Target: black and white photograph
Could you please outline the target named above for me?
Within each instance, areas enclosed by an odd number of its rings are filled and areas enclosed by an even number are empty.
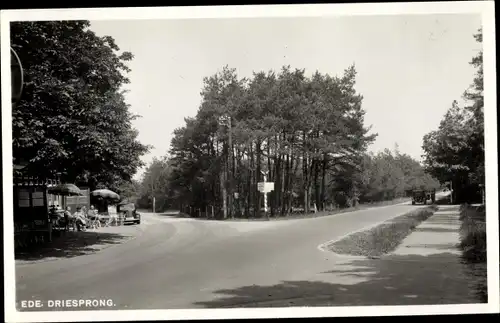
[[[500,305],[499,268],[496,69],[494,1],[464,1],[454,2],[262,5],[235,6],[1,10],[2,130],[5,312],[7,322],[103,321],[297,317],[324,317],[498,313]]]

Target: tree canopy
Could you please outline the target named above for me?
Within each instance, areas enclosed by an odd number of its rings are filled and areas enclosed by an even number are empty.
[[[436,187],[436,181],[425,174],[419,163],[406,155],[387,152],[376,155],[367,155],[367,147],[377,138],[364,123],[363,97],[355,91],[356,66],[349,66],[340,77],[317,72],[308,78],[303,70],[284,67],[278,72],[255,72],[251,78],[238,78],[236,70],[226,66],[220,72],[204,79],[204,86],[201,92],[202,101],[196,117],[185,119],[185,126],[175,129],[168,160],[163,162],[164,183],[160,185],[171,206],[205,210],[214,207],[216,215],[223,217],[258,217],[262,215],[263,199],[257,184],[265,179],[274,183],[274,191],[269,194],[270,216],[288,215],[293,208],[300,208],[307,213],[315,206],[320,210],[334,204],[341,207],[352,205],[356,200],[375,201],[404,196],[405,190],[417,187]],[[157,161],[150,166],[149,177],[161,162]],[[144,179],[143,188],[151,187],[151,179]]]
[[[123,180],[128,182],[142,164],[140,157],[150,149],[137,140],[138,133],[132,126],[132,121],[139,116],[131,113],[124,97],[123,85],[129,82],[126,74],[130,71],[126,64],[134,56],[128,52],[119,53],[119,48],[111,36],[100,37],[90,30],[88,21],[49,21],[45,22],[11,22],[11,42],[23,65],[25,76],[24,92],[20,101],[12,110],[14,164],[26,165],[22,172],[27,176],[53,177],[60,172],[62,180],[90,186],[91,188],[102,187],[117,188]]]
[[[485,184],[484,143],[484,114],[483,55],[481,50],[469,63],[477,69],[476,75],[471,85],[465,92],[463,96],[467,103],[461,108],[455,100],[442,120],[438,129],[427,134],[423,137],[424,161],[427,170],[442,182],[452,182],[455,198],[458,202],[478,200],[478,186]],[[474,36],[477,42],[482,43],[482,30],[480,29]]]

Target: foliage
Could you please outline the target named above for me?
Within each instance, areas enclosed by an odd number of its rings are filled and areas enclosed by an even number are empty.
[[[161,210],[169,206],[169,199],[171,192],[169,184],[169,177],[171,172],[171,168],[167,158],[159,159],[155,157],[147,168],[140,183],[139,189],[137,193],[139,197],[138,203],[141,208],[150,208],[153,204],[153,196],[155,199],[156,209]]]
[[[125,200],[130,202],[131,203],[137,203],[139,200],[141,196],[141,190],[142,186],[140,182],[133,179],[130,181],[123,181],[117,185],[115,190],[120,196],[122,200]]]
[[[484,185],[485,181],[484,172],[485,168],[484,159],[484,111],[483,79],[482,50],[470,63],[477,68],[477,73],[470,88],[463,94],[468,103],[465,107],[460,107],[455,100],[442,120],[438,129],[427,134],[423,137],[424,161],[427,170],[442,182],[451,181],[456,201],[470,201],[477,198],[477,185]],[[474,36],[478,42],[482,42],[482,31]]]
[[[405,189],[418,185],[417,178],[424,184],[434,185],[435,181],[427,177],[418,162],[405,155],[388,153],[371,156],[366,154],[367,147],[376,137],[364,123],[364,111],[361,106],[363,97],[355,91],[356,70],[354,66],[347,68],[341,77],[334,77],[317,72],[307,78],[305,71],[284,66],[278,74],[272,71],[254,73],[252,78],[239,80],[235,70],[226,66],[213,76],[205,78],[201,105],[195,118],[185,118],[185,126],[175,129],[168,160],[152,162],[149,173],[162,182],[157,193],[168,197],[168,204],[177,207],[204,210],[214,205],[218,217],[261,217],[264,201],[256,183],[265,180],[275,182],[274,191],[267,195],[271,216],[290,215],[292,208],[302,208],[306,214],[314,208],[323,210],[333,204],[347,208],[357,199],[376,201],[402,196]],[[145,190],[150,186],[151,178],[146,175],[142,185]],[[151,195],[149,191],[143,195],[146,202]],[[155,165],[164,170],[153,172]]]
[[[393,153],[388,148],[376,155],[366,155],[363,166],[363,180],[361,186],[361,201],[371,201],[388,200],[400,197],[406,196],[408,192],[415,189],[434,190],[440,187],[439,182],[429,174],[425,173],[423,168],[420,163],[408,155],[402,154],[397,150]]]
[[[471,284],[474,285],[481,302],[488,302],[487,267],[487,234],[485,209],[484,204],[478,207],[466,204],[461,206],[460,215],[461,226],[459,231],[460,237],[460,247],[462,251],[462,257],[465,261],[471,274]]]
[[[19,55],[25,74],[24,92],[20,102],[12,110],[14,164],[27,165],[23,171],[27,176],[52,177],[58,172],[62,173],[62,180],[88,186],[92,188],[103,187],[115,188],[121,180],[129,181],[138,168],[142,165],[140,158],[149,148],[137,141],[137,132],[130,123],[137,117],[130,112],[121,87],[129,81],[125,74],[130,71],[125,63],[134,57],[129,51],[118,54],[119,48],[110,36],[99,37],[88,29],[89,21],[49,21],[47,22],[15,22],[11,24],[11,36],[12,46]]]
[[[460,229],[460,246],[462,249],[464,258],[470,262],[486,262],[486,219],[484,206],[482,207],[475,207],[468,205],[462,205],[460,215],[461,224]]]

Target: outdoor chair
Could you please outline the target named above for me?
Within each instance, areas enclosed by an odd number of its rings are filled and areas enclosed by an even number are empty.
[[[74,232],[78,231],[77,217],[73,217],[71,218],[70,219],[70,223],[69,228],[71,228]],[[81,225],[81,229],[83,232],[86,228],[86,225]]]
[[[113,216],[112,215],[106,223],[107,228],[108,227],[113,225],[116,226],[117,224],[117,217]]]
[[[74,231],[78,230],[77,229],[76,223],[76,219],[74,217],[70,217],[69,221],[68,230],[68,232],[71,228]]]
[[[111,223],[113,220],[112,216],[111,218],[110,216],[109,219],[105,220],[100,218],[99,220],[100,222],[100,226],[103,227],[109,227]]]
[[[62,231],[68,231],[71,226],[71,222],[70,220],[68,224],[64,218],[59,218],[55,220],[54,223],[53,227]]]
[[[117,226],[119,223],[118,214],[115,213],[111,213],[110,212],[108,221],[107,221],[105,226],[107,227],[110,226]]]
[[[93,218],[88,220],[88,228],[92,229],[96,229],[100,227],[101,227],[101,222],[98,216],[96,216]]]

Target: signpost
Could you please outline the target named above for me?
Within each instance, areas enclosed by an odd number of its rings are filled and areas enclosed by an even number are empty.
[[[267,182],[267,171],[262,171],[264,181],[262,182],[258,182],[258,190],[264,194],[264,210],[267,215],[267,193],[268,193],[274,190],[274,182]]]

